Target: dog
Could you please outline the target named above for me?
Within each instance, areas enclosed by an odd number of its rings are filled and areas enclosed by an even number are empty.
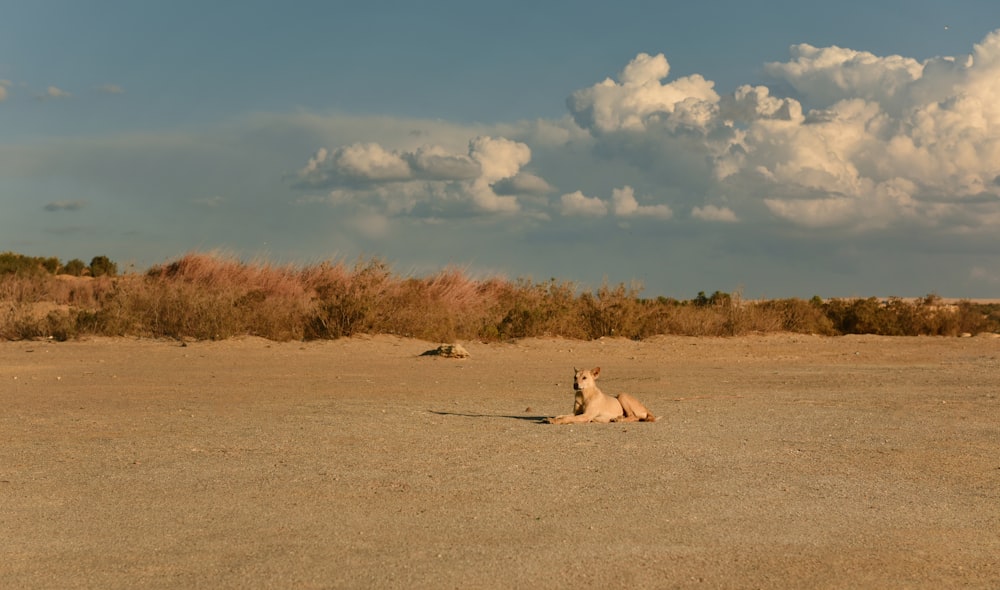
[[[595,383],[600,373],[600,366],[589,370],[575,370],[573,387],[575,392],[573,415],[561,415],[545,419],[550,424],[565,424],[595,422],[599,423],[620,422],[653,422],[657,418],[634,397],[626,393],[622,393],[615,397],[603,393]]]

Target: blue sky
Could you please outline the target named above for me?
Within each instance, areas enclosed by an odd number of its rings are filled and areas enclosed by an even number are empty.
[[[506,2],[167,2],[43,1],[0,3],[0,250],[84,260],[101,253],[140,270],[190,251],[218,249],[241,258],[305,264],[333,258],[382,257],[401,273],[421,274],[458,264],[473,274],[577,281],[586,287],[638,280],[648,295],[690,297],[701,291],[741,289],[746,297],[888,296],[1000,297],[1000,69],[1000,4],[988,0],[808,3],[794,2]]]

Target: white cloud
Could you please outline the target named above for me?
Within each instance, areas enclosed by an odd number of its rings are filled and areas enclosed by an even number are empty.
[[[542,178],[533,174],[521,172],[515,175],[496,182],[493,186],[494,191],[500,195],[544,195],[552,193],[555,189],[546,181]]]
[[[924,65],[914,59],[897,56],[880,57],[868,52],[851,50],[835,46],[819,48],[804,43],[790,47],[791,61],[780,63],[767,63],[764,69],[770,75],[788,82],[798,91],[823,105],[829,105],[846,98],[860,98],[884,103],[895,98],[897,94],[904,93],[922,74]]]
[[[119,94],[124,94],[124,90],[121,86],[114,84],[104,84],[98,88],[98,91],[104,94],[110,94],[114,95]]]
[[[8,96],[7,88],[11,85],[11,81],[4,79],[0,79],[0,102],[4,101]]]
[[[497,138],[481,136],[470,141],[469,156],[481,165],[481,179],[490,183],[512,177],[517,174],[519,170],[531,160],[531,150],[527,145],[501,137]]]
[[[724,119],[730,119],[740,122],[750,122],[760,119],[774,119],[790,121],[802,121],[802,106],[797,100],[790,98],[779,99],[770,95],[770,90],[764,86],[754,86],[745,85],[738,88],[733,94],[722,97],[720,104],[722,110],[720,116]]]
[[[377,143],[355,143],[331,150],[321,147],[299,172],[295,186],[304,189],[331,188],[330,202],[342,204],[361,201],[380,202],[386,211],[393,214],[411,213],[419,209],[421,204],[430,204],[422,210],[442,215],[464,202],[481,212],[514,212],[521,209],[516,194],[499,194],[492,186],[499,183],[509,187],[521,185],[537,190],[547,184],[540,176],[528,175],[518,180],[521,168],[531,161],[531,150],[526,144],[501,137],[479,136],[469,141],[467,154],[453,153],[439,145],[423,145],[411,151],[389,149]]]
[[[634,195],[634,189],[627,185],[619,189],[613,189],[612,194],[612,201],[614,214],[619,217],[648,217],[662,219],[668,219],[672,217],[673,213],[670,207],[664,204],[652,205],[640,205]]]
[[[472,202],[482,211],[498,213],[503,212],[512,213],[520,210],[519,202],[516,196],[510,195],[498,195],[492,188],[486,180],[477,180],[468,187],[467,192],[472,198]]]
[[[706,205],[702,207],[697,206],[692,209],[691,216],[702,221],[732,223],[737,223],[739,219],[733,210],[727,207],[721,207],[714,205]]]
[[[481,135],[470,142],[469,154],[472,159],[479,163],[481,170],[480,176],[470,183],[469,190],[473,200],[482,210],[493,212],[514,212],[520,209],[516,196],[508,195],[498,195],[490,185],[501,180],[513,177],[531,160],[531,149],[525,144],[504,138],[495,138]]]
[[[600,133],[606,133],[625,130],[634,131],[643,131],[653,122],[666,119],[676,125],[703,126],[711,116],[710,106],[718,102],[719,98],[713,88],[714,84],[699,75],[686,76],[665,84],[660,82],[669,74],[669,64],[662,54],[651,56],[645,53],[641,53],[622,70],[617,83],[609,78],[589,88],[574,92],[567,102],[572,115],[581,127]]]
[[[333,187],[390,183],[420,180],[469,180],[477,178],[482,174],[479,164],[469,156],[449,153],[440,146],[422,146],[411,152],[390,150],[377,143],[355,143],[332,150],[320,147],[298,174],[299,184],[306,187]]]
[[[608,214],[608,208],[606,203],[598,197],[587,197],[580,190],[575,192],[562,195],[560,199],[561,203],[561,214],[568,217],[602,217]]]
[[[616,217],[627,218],[645,217],[659,219],[668,219],[672,217],[673,213],[670,207],[664,204],[650,205],[640,205],[635,197],[633,188],[627,185],[621,188],[613,189],[610,204],[598,197],[586,197],[581,190],[562,195],[560,199],[562,216],[604,217],[610,210]]]
[[[466,155],[449,153],[441,146],[422,146],[413,153],[405,156],[412,170],[415,177],[431,180],[451,180],[474,179],[482,174],[482,170],[479,164],[472,158]]]
[[[378,144],[370,143],[368,144],[356,144],[339,149],[332,154],[331,168],[337,172],[343,178],[374,182],[407,180],[412,178],[413,174],[407,161],[399,154],[385,149]]]
[[[300,170],[299,175],[300,179],[306,182],[312,182],[311,177],[317,174],[321,166],[326,162],[329,152],[326,148],[319,148],[315,153],[308,161],[306,166]]]
[[[727,96],[716,95],[712,82],[697,75],[666,82],[670,67],[663,55],[640,54],[621,71],[618,82],[610,79],[572,94],[567,104],[576,122],[597,141],[593,153],[632,165],[636,175],[623,181],[647,184],[692,202],[692,218],[717,220],[747,219],[763,213],[790,223],[810,227],[840,227],[863,231],[915,223],[923,227],[943,227],[959,221],[987,229],[1000,214],[1000,69],[1000,34],[997,30],[974,47],[971,56],[935,58],[921,61],[901,56],[883,56],[837,47],[792,46],[788,62],[766,64],[766,72],[797,90],[798,98],[775,96],[768,86],[742,86]],[[720,192],[733,196],[725,211],[694,205]],[[623,196],[615,211],[625,212],[639,206]]]

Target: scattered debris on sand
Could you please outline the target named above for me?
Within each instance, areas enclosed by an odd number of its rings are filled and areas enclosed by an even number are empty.
[[[434,349],[423,352],[420,356],[437,356],[445,358],[457,358],[462,359],[470,357],[470,353],[459,344],[444,344]]]

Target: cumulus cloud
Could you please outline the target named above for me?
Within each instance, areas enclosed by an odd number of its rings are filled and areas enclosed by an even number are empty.
[[[115,84],[104,84],[98,88],[98,91],[104,94],[108,94],[115,95],[124,93],[124,89],[120,86]]]
[[[499,195],[534,195],[541,196],[552,193],[555,189],[546,181],[542,178],[533,174],[522,172],[513,176],[497,181],[493,186],[494,191]]]
[[[501,137],[497,138],[481,136],[470,141],[469,156],[481,165],[481,178],[488,182],[494,182],[514,176],[521,168],[531,160],[531,151],[528,145]]]
[[[562,215],[569,217],[602,217],[608,214],[608,206],[604,201],[596,197],[587,197],[580,191],[576,191],[562,195],[560,199]]]
[[[1000,172],[1000,107],[994,97],[1000,89],[1000,31],[989,35],[967,59],[935,59],[920,63],[897,56],[882,57],[832,48],[825,50],[799,46],[793,50],[794,60],[784,65],[770,64],[769,70],[797,88],[816,107],[802,121],[784,125],[769,123],[752,126],[742,141],[744,164],[780,187],[815,193],[812,199],[767,198],[767,207],[778,216],[807,226],[846,225],[878,228],[898,221],[918,219],[931,225],[966,208],[969,199],[1000,195],[995,179]]]
[[[335,152],[331,161],[331,169],[337,173],[343,178],[361,181],[378,182],[407,180],[413,178],[415,172],[410,167],[406,159],[399,153],[390,151],[377,144],[370,143],[353,145],[342,148]]]
[[[797,44],[789,49],[791,60],[787,62],[774,62],[765,65],[765,72],[773,77],[785,80],[802,94],[822,103],[831,104],[846,97],[859,98],[883,103],[895,98],[897,94],[904,93],[922,76],[924,65],[914,59],[897,56],[880,57],[868,52],[852,50],[835,46],[820,48],[807,44]]]
[[[670,207],[664,204],[648,205],[640,205],[635,196],[634,189],[628,185],[612,190],[612,197],[609,203],[597,197],[586,197],[581,190],[562,195],[560,199],[561,209],[561,215],[569,217],[603,217],[610,211],[615,217],[626,218],[648,217],[658,219],[668,219],[672,217],[673,213]]]
[[[898,225],[989,231],[1000,217],[1000,100],[1000,31],[996,31],[974,46],[971,55],[920,60],[835,47],[791,46],[787,61],[765,64],[765,71],[778,85],[745,85],[721,96],[712,81],[698,74],[672,79],[670,64],[663,54],[638,53],[616,76],[574,92],[567,100],[570,121],[504,128],[503,135],[483,133],[462,147],[437,143],[394,148],[385,142],[357,142],[317,151],[298,175],[298,188],[327,190],[330,202],[378,205],[380,211],[432,217],[466,213],[512,212],[593,216],[673,218],[675,210],[690,211],[689,220],[731,223],[755,221],[765,217],[804,227],[859,231],[878,230]],[[598,180],[598,166],[617,187],[608,198],[588,196]],[[655,200],[637,198],[634,188],[657,193]],[[775,88],[793,88],[794,96],[782,96]],[[725,206],[710,204],[721,194],[727,195]]]
[[[467,155],[450,154],[438,146],[425,146],[409,152],[388,149],[377,143],[357,143],[338,148],[332,151],[322,147],[309,159],[305,167],[299,172],[298,183],[301,187],[314,188],[371,185],[422,180],[471,180],[482,174],[478,163]]]
[[[613,189],[612,194],[613,211],[617,217],[648,217],[662,219],[669,219],[674,214],[669,206],[664,204],[650,205],[640,205],[635,197],[633,188],[625,185],[622,189]]]
[[[482,172],[479,163],[468,155],[449,154],[444,148],[437,146],[422,146],[413,153],[405,156],[408,164],[416,177],[429,180],[467,180],[477,178]]]
[[[481,136],[470,141],[469,156],[479,164],[481,172],[479,177],[472,181],[469,190],[474,202],[483,210],[496,212],[501,211],[511,212],[519,209],[517,197],[509,195],[498,195],[490,185],[499,181],[515,176],[521,168],[531,160],[531,149],[525,144],[504,138],[496,138]]]
[[[609,78],[589,88],[576,91],[567,101],[567,105],[577,123],[583,128],[604,133],[626,130],[643,131],[653,122],[666,120],[676,125],[703,126],[712,115],[710,106],[718,102],[719,96],[714,90],[714,84],[699,75],[686,76],[665,84],[661,81],[669,75],[670,67],[665,56],[640,53],[622,71],[617,82]]]
[[[733,94],[720,98],[720,115],[723,121],[730,120],[741,123],[750,122],[761,119],[772,119],[788,121],[802,121],[802,106],[797,100],[789,98],[778,98],[770,95],[770,89],[765,86],[756,86],[742,85]]]
[[[884,56],[838,47],[791,46],[789,61],[765,64],[765,73],[795,91],[795,96],[776,96],[768,85],[743,86],[723,97],[716,93],[712,82],[696,75],[668,81],[670,66],[663,55],[638,54],[617,77],[573,93],[566,103],[576,123],[596,141],[594,153],[628,163],[651,182],[686,199],[704,200],[717,193],[732,195],[728,207],[692,206],[692,218],[715,221],[734,221],[763,213],[790,223],[812,228],[833,227],[871,230],[904,223],[930,227],[961,223],[966,230],[988,229],[1000,215],[1000,61],[1000,31],[990,33],[968,56],[938,57],[922,61],[896,55]],[[642,210],[623,193],[614,204],[615,213]]]
[[[299,172],[294,185],[301,189],[330,189],[330,202],[380,201],[387,210],[397,214],[419,210],[433,210],[442,215],[447,207],[465,203],[482,212],[512,212],[520,209],[516,194],[547,190],[548,184],[538,176],[520,172],[531,160],[531,150],[526,144],[502,137],[478,136],[469,141],[467,153],[455,153],[437,145],[424,145],[412,150],[393,150],[376,143],[356,143],[330,150],[320,147]]]
[[[702,221],[732,223],[737,223],[739,219],[733,210],[727,207],[721,207],[714,205],[706,205],[702,207],[697,206],[692,209],[691,216]]]

